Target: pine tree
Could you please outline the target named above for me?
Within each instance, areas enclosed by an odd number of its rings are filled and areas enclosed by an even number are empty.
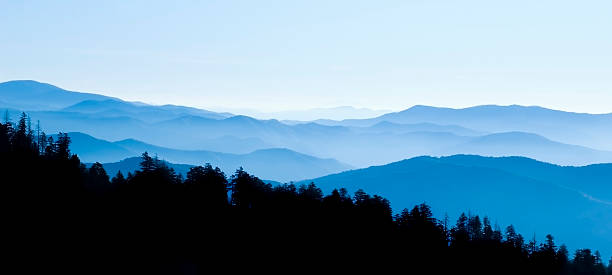
[[[483,219],[483,239],[489,241],[489,240],[493,240],[493,236],[494,232],[489,219],[486,215]]]
[[[461,244],[465,243],[470,240],[469,239],[468,228],[468,218],[465,213],[462,213],[459,217],[454,228],[452,229],[451,230],[451,234],[452,244]]]
[[[53,158],[56,156],[57,148],[56,144],[52,136],[47,137],[46,146],[44,149],[44,152],[45,156],[49,158]]]
[[[493,240],[497,242],[501,242],[503,238],[500,225],[496,222],[493,233]]]
[[[70,138],[67,133],[61,133],[61,131],[58,135],[58,140],[55,147],[56,152],[55,152],[58,158],[66,160],[70,158],[70,151],[69,146],[71,141]]]
[[[321,189],[318,188],[315,184],[311,182],[310,184],[306,185],[301,185],[298,189],[298,195],[302,198],[308,200],[317,201],[321,201],[323,197],[323,193]]]
[[[149,156],[148,152],[145,151],[141,156],[142,160],[140,163],[140,167],[142,172],[145,173],[149,173],[156,169],[157,168],[157,164],[155,160],[151,157]]]
[[[118,171],[116,175],[112,178],[111,183],[114,185],[121,185],[127,183],[127,181],[121,172],[122,171]]]
[[[468,238],[471,240],[478,240],[481,238],[482,234],[482,224],[478,215],[474,216],[470,216],[468,220],[468,228],[467,226],[468,232]]]
[[[213,169],[212,165],[208,163],[203,166],[197,166],[193,167],[187,172],[187,176],[184,182],[190,192],[197,195],[197,200],[202,204],[206,206],[227,206],[228,202],[227,190],[228,186],[228,182],[224,173],[217,167]]]
[[[521,234],[517,234],[515,229],[513,225],[509,225],[506,229],[506,243],[517,249],[523,249],[524,239]]]
[[[89,179],[94,185],[108,185],[109,181],[109,177],[106,172],[102,164],[98,162],[96,162],[88,169],[88,173]]]
[[[558,251],[557,249],[556,257],[560,265],[564,266],[565,267],[569,262],[569,252],[566,245],[565,244],[561,244],[563,245],[560,245]]]

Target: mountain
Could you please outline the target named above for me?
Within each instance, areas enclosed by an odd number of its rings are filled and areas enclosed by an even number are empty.
[[[338,107],[317,108],[298,110],[291,110],[272,112],[267,112],[248,109],[240,109],[222,108],[230,112],[249,116],[261,119],[277,119],[289,124],[300,123],[322,119],[336,120],[347,119],[359,119],[376,117],[391,112],[388,110],[375,110],[367,108],[359,108],[351,106],[336,106]]]
[[[228,135],[211,138],[203,138],[195,139],[190,142],[184,142],[180,144],[173,144],[177,149],[190,150],[194,150],[194,148],[203,148],[207,150],[221,152],[237,154],[244,154],[258,150],[274,148],[274,146],[256,137],[241,138]]]
[[[370,126],[383,121],[402,124],[423,123],[448,124],[458,125],[478,131],[493,133],[518,131],[538,134],[563,143],[580,145],[605,150],[612,150],[612,143],[608,142],[612,139],[612,114],[593,114],[566,112],[534,106],[526,106],[512,105],[508,106],[486,105],[459,109],[434,107],[418,105],[403,111],[391,113],[369,119],[355,119],[332,122],[326,121],[330,125],[357,126]]]
[[[76,132],[67,133],[71,140],[70,150],[78,155],[82,162],[111,162],[139,155],[133,151],[111,142],[95,138],[86,134]],[[57,139],[57,135],[51,135],[56,141]]]
[[[247,154],[234,154],[200,150],[177,150],[148,144],[134,139],[130,139],[114,142],[110,142],[94,138],[88,135],[80,133],[68,133],[72,143],[71,150],[79,156],[83,162],[116,162],[125,158],[139,156],[146,151],[152,155],[156,155],[161,159],[173,163],[179,163],[191,165],[202,165],[206,162],[219,167],[225,172],[230,174],[240,167],[265,179],[284,182],[315,177],[347,170],[352,167],[332,159],[322,159],[299,153],[286,149],[275,148],[258,150]],[[126,166],[132,161],[120,164]],[[134,166],[132,170],[138,167]]]
[[[48,133],[63,130],[82,132],[108,140],[120,140],[133,138],[151,144],[192,151],[197,150],[243,154],[262,149],[277,148],[284,148],[321,158],[332,158],[356,167],[364,167],[383,164],[403,159],[422,155],[441,156],[457,154],[478,154],[488,156],[523,156],[563,165],[582,165],[606,162],[612,162],[612,152],[565,144],[533,134],[517,132],[485,134],[456,125],[441,125],[428,123],[410,124],[402,124],[383,122],[367,127],[326,126],[315,123],[305,123],[293,125],[287,125],[275,120],[259,120],[243,116],[236,116],[224,119],[214,119],[197,116],[186,116],[151,124],[129,117],[100,117],[90,114],[63,112],[31,112],[32,118],[43,122],[43,127]]]
[[[400,124],[387,121],[383,121],[368,127],[352,127],[352,129],[359,132],[374,133],[380,133],[399,134],[413,132],[436,132],[451,133],[460,136],[479,136],[487,133],[483,132],[477,131],[456,125],[442,125],[431,123]]]
[[[141,120],[147,122],[157,122],[177,118],[186,115],[196,116],[214,119],[222,119],[231,116],[231,114],[222,114],[194,108],[170,105],[156,106],[140,104],[118,100],[105,100],[101,101],[95,100],[86,100],[62,109],[60,111],[69,112],[73,112],[96,115],[98,117],[129,117]]]
[[[523,156],[547,162],[563,165],[584,165],[598,163],[612,162],[612,152],[597,150],[581,146],[571,145],[555,142],[535,134],[519,132],[509,132],[507,133],[499,133],[476,137],[467,142],[440,150],[436,155],[474,154],[484,156]]]
[[[86,99],[58,109],[29,111],[33,122],[40,121],[44,131],[51,134],[60,131],[85,133],[109,141],[133,139],[163,147],[180,149],[184,151],[206,151],[236,154],[247,154],[257,150],[276,148],[284,148],[323,159],[332,158],[356,167],[379,165],[421,155],[442,156],[462,153],[492,156],[524,156],[563,165],[581,165],[612,161],[611,153],[600,148],[609,147],[612,138],[611,115],[578,114],[545,109],[540,107],[508,106],[480,106],[462,109],[457,109],[417,106],[401,112],[386,114],[372,119],[286,123],[275,119],[261,120],[246,116],[238,116],[173,105],[155,106],[103,97],[103,99]],[[20,85],[25,90],[21,102],[29,102],[26,96],[35,97],[32,102],[57,102],[56,94],[82,98],[82,93],[73,93],[45,84],[28,81],[0,83],[5,87]],[[36,96],[35,94],[44,87],[56,91]],[[10,116],[14,119],[19,116],[19,109],[9,109]],[[585,142],[595,146],[584,146]],[[0,102],[8,102],[1,97]]]
[[[459,164],[463,166],[471,166],[484,167],[501,170],[541,181],[555,182],[561,184],[562,186],[576,190],[586,194],[596,194],[597,199],[608,201],[612,201],[612,193],[610,189],[612,186],[612,180],[610,180],[610,172],[612,169],[612,164],[608,163],[604,164],[597,164],[585,166],[561,166],[523,157],[482,157],[471,155],[453,155],[455,156],[440,158],[443,161],[451,161],[455,164]]]
[[[553,234],[559,243],[565,243],[574,249],[584,247],[598,247],[605,255],[612,255],[612,164],[578,167],[562,167],[524,158],[491,158],[463,155],[439,158],[427,157],[419,157],[389,164],[344,172],[310,180],[304,182],[313,182],[328,192],[334,188],[345,187],[351,192],[361,188],[372,194],[379,194],[389,199],[393,203],[392,207],[397,210],[424,202],[430,204],[439,218],[443,218],[446,212],[451,219],[456,219],[462,211],[469,211],[473,214],[486,215],[500,222],[512,222],[523,235],[530,239],[534,233],[539,240],[548,233]]]
[[[0,101],[1,107],[25,110],[57,110],[77,103],[86,100],[118,100],[118,99],[97,94],[68,91],[57,87],[50,84],[42,83],[30,80],[18,80],[0,83]]]
[[[129,173],[133,173],[140,169],[140,162],[143,160],[139,157],[130,157],[117,162],[103,163],[103,167],[111,179],[113,177],[120,171],[125,177]],[[167,166],[175,170],[176,173],[181,174],[185,176],[189,170],[194,165],[180,164],[176,164],[165,161],[164,162]],[[91,166],[91,162],[88,166]]]
[[[47,133],[68,132],[81,132],[107,140],[118,140],[133,137],[148,136],[151,132],[148,124],[140,120],[124,116],[106,117],[102,117],[92,114],[58,111],[32,111],[27,113],[31,118],[33,122],[40,121],[41,129]],[[9,110],[10,116],[14,120],[20,116],[20,111],[13,110]]]
[[[144,121],[159,121],[176,118],[185,115],[191,115],[217,119],[227,118],[233,115],[228,113],[219,113],[188,107],[169,105],[156,106],[135,102],[128,102],[116,98],[95,94],[70,91],[48,84],[29,80],[18,80],[0,83],[0,108],[4,108],[17,109],[23,111],[60,111],[70,113],[93,114],[98,118],[105,117],[129,117]]]

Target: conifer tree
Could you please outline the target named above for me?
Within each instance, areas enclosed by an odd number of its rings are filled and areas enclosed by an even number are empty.
[[[157,168],[157,164],[155,160],[145,151],[142,155],[141,157],[142,159],[140,163],[140,167],[142,172],[145,173],[149,173],[156,169]]]
[[[121,185],[127,183],[127,181],[120,170],[119,170],[116,175],[112,178],[111,183],[114,185]]]

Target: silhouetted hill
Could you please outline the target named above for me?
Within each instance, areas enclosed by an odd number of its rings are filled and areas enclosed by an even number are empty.
[[[571,188],[605,201],[612,201],[612,183],[610,176],[612,169],[612,164],[609,163],[575,167],[573,166],[560,166],[523,157],[485,157],[470,155],[455,155],[448,157],[440,158],[439,161],[447,161],[465,166],[469,166],[486,167],[506,171],[510,173],[517,174],[537,180],[558,183],[565,187]]]
[[[546,180],[546,173],[556,174],[565,168],[522,158],[493,159],[474,156],[459,156],[444,158],[421,157],[384,166],[352,171],[326,177],[339,179],[353,190],[361,185],[392,194],[405,208],[393,215],[390,200],[360,189],[351,195],[345,188],[335,189],[326,195],[316,184],[282,184],[270,181],[265,182],[241,169],[227,175],[209,165],[186,172],[189,166],[166,163],[148,154],[105,165],[108,172],[98,162],[87,167],[69,150],[70,140],[68,135],[60,133],[57,140],[38,145],[27,126],[29,118],[24,114],[16,126],[0,123],[0,153],[3,194],[9,207],[6,220],[9,251],[30,252],[32,246],[43,250],[14,261],[18,263],[42,260],[45,270],[50,266],[77,270],[118,270],[133,273],[180,273],[188,267],[193,271],[205,270],[216,262],[222,268],[238,262],[265,263],[270,260],[293,264],[296,258],[310,259],[309,267],[319,270],[329,269],[329,261],[341,262],[343,271],[348,266],[362,271],[365,262],[379,270],[402,262],[407,272],[426,270],[444,274],[606,274],[602,259],[607,259],[610,248],[610,202],[585,189],[592,184],[608,188],[599,191],[609,194],[610,165],[594,165],[588,173],[599,173],[597,179],[607,179],[603,185],[586,175],[572,187]],[[407,200],[439,201],[454,215],[467,209],[454,223],[440,211],[423,202],[410,209]],[[300,156],[282,149],[254,153],[255,158],[265,161],[265,153]],[[503,230],[496,219],[508,224],[507,217],[515,217],[519,235],[512,225]],[[596,244],[604,254],[588,249],[578,249],[586,244]],[[524,169],[540,179],[514,173],[514,168]],[[116,174],[119,169],[128,175],[110,178],[107,173]],[[75,254],[58,253],[56,247],[67,248]],[[535,238],[543,231],[560,235]],[[327,190],[339,183],[325,183]],[[571,251],[559,243],[569,243]],[[267,270],[276,264],[263,264]],[[263,253],[251,254],[253,248]],[[571,176],[578,167],[566,173]],[[123,143],[138,144],[132,140]]]
[[[596,246],[602,247],[602,252],[608,255],[612,254],[612,206],[612,165],[598,165],[583,167],[563,167],[544,163],[524,158],[488,158],[476,156],[454,156],[442,158],[420,157],[389,164],[344,172],[311,180],[326,191],[345,186],[352,192],[360,188],[388,198],[393,202],[394,209],[399,209],[423,202],[434,205],[434,213],[448,213],[453,221],[461,211],[468,209],[476,214],[492,216],[504,220],[512,220],[515,226],[526,236],[535,234],[539,239],[549,232],[565,242],[571,247]]]
[[[120,170],[125,177],[129,173],[133,173],[140,169],[140,163],[143,159],[140,157],[130,157],[117,162],[113,162],[103,163],[103,166],[109,176],[113,177],[119,172]],[[189,170],[194,165],[182,164],[176,164],[165,161],[163,161],[167,166],[175,170],[176,173],[185,176]],[[88,166],[92,165],[90,163]]]
[[[134,139],[130,139],[114,142],[110,142],[94,138],[88,135],[80,133],[68,133],[73,143],[72,150],[85,162],[116,162],[125,158],[138,156],[146,151],[153,155],[157,155],[160,159],[174,163],[182,163],[192,165],[202,165],[207,162],[219,167],[228,174],[241,167],[257,172],[261,177],[266,179],[285,182],[321,176],[346,170],[352,167],[332,159],[322,159],[295,152],[287,149],[264,149],[245,154],[232,154],[201,150],[182,150],[166,148],[145,143]],[[136,169],[137,165],[131,168]]]

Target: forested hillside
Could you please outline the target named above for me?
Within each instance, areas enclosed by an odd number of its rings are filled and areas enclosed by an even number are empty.
[[[183,178],[161,161],[143,153],[139,171],[128,174],[107,175],[101,164],[97,163],[88,168],[69,150],[70,138],[60,132],[56,141],[33,129],[24,113],[17,123],[0,123],[0,168],[5,216],[4,248],[10,251],[8,262],[27,274],[40,269],[47,271],[90,273],[149,273],[186,274],[228,271],[281,271],[287,273],[310,271],[315,272],[394,271],[421,274],[612,274],[597,251],[588,249],[567,248],[548,235],[544,243],[537,243],[522,235],[511,225],[504,228],[490,221],[495,217],[481,217],[476,214],[462,214],[456,222],[435,219],[429,205],[422,204],[394,213],[387,199],[358,190],[351,195],[342,187],[325,194],[314,184],[297,185],[290,184],[270,185],[240,168],[229,176],[209,165],[195,166]]]

